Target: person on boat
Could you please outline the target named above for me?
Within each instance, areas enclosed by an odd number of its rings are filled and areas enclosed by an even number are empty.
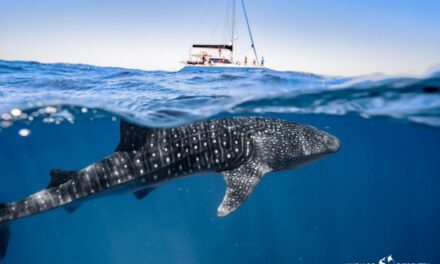
[[[261,66],[264,66],[265,60],[263,56],[261,59]]]
[[[244,65],[247,65],[248,59],[246,55],[244,58]]]
[[[201,64],[204,65],[206,61],[206,54],[203,54],[201,58]]]
[[[256,60],[255,58],[252,63],[254,67],[255,66],[257,65]]]

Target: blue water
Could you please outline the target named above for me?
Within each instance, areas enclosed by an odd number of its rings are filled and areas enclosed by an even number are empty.
[[[343,142],[340,152],[303,168],[267,175],[247,202],[230,216],[223,218],[216,217],[216,210],[224,194],[225,184],[222,178],[214,174],[186,178],[163,185],[140,202],[129,194],[92,200],[84,204],[73,214],[57,210],[13,222],[11,226],[12,235],[5,263],[277,263],[377,263],[382,258],[391,254],[397,262],[419,262],[440,263],[440,224],[440,72],[434,72],[421,77],[330,77],[297,72],[280,72],[269,70],[259,70],[155,72],[79,65],[0,61],[0,201],[14,201],[47,186],[50,168],[79,169],[112,153],[119,140],[119,120],[123,118],[148,126],[168,126],[184,124],[195,120],[233,116],[254,115],[275,117],[313,125],[336,135]]]

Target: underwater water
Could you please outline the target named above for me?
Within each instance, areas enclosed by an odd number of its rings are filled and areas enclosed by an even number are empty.
[[[434,72],[422,77],[331,77],[295,72],[280,72],[269,70],[256,70],[155,72],[79,65],[0,61],[0,201],[8,202],[20,199],[48,186],[50,169],[78,170],[111,154],[119,142],[119,122],[121,118],[147,126],[176,126],[204,119],[238,116],[267,116],[313,125],[338,137],[342,144],[340,151],[314,163],[298,169],[267,174],[249,199],[234,213],[225,217],[217,217],[216,212],[225,192],[225,182],[217,173],[184,178],[164,184],[140,202],[130,194],[110,196],[85,202],[72,214],[59,209],[12,222],[10,243],[4,263],[277,263],[377,263],[384,257],[392,255],[396,262],[440,263],[440,176],[440,72]]]

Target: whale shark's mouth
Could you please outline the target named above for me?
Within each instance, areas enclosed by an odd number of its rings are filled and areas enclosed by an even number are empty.
[[[289,168],[289,169],[301,167],[308,164],[312,163],[325,157],[338,151],[339,150],[339,146],[336,151],[330,151],[321,153],[306,155],[308,156],[299,156],[293,160],[292,168]]]

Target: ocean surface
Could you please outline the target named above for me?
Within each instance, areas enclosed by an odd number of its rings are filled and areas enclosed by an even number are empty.
[[[78,170],[112,153],[119,141],[119,120],[125,119],[140,125],[159,127],[180,125],[199,120],[236,116],[268,116],[313,125],[338,137],[343,145],[338,153],[299,169],[269,174],[264,178],[247,202],[234,213],[226,217],[217,217],[216,211],[225,191],[225,181],[217,174],[200,175],[170,182],[160,187],[140,202],[130,194],[100,198],[86,202],[73,214],[60,209],[13,222],[8,253],[3,263],[94,263],[378,263],[381,258],[391,255],[395,262],[440,263],[440,101],[440,72],[432,72],[420,77],[397,76],[335,77],[298,72],[282,72],[270,70],[184,70],[176,72],[147,71],[73,64],[43,64],[35,62],[0,61],[0,201],[7,202],[20,199],[47,186],[51,169]]]

